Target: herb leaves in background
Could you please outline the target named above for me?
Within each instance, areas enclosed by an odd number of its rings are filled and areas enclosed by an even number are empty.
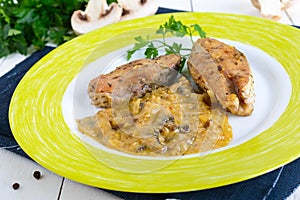
[[[107,4],[109,5],[114,2],[117,3],[119,2],[116,0],[107,0]]]
[[[156,58],[159,54],[159,49],[163,49],[166,54],[177,54],[182,56],[182,65],[183,65],[187,57],[191,53],[185,54],[181,53],[184,51],[191,51],[191,49],[183,47],[181,43],[174,42],[170,44],[166,42],[167,33],[175,37],[181,38],[187,36],[189,37],[192,43],[194,43],[193,39],[193,35],[196,33],[199,37],[204,38],[206,37],[206,34],[198,24],[194,24],[189,26],[185,25],[179,20],[177,21],[173,15],[171,15],[168,21],[162,25],[161,24],[156,32],[156,34],[163,36],[161,40],[150,40],[148,35],[145,39],[141,36],[139,36],[134,38],[136,42],[133,48],[127,51],[127,60],[129,60],[135,52],[145,48],[144,54],[146,58]]]
[[[0,3],[0,58],[15,52],[18,52],[22,54],[26,54],[36,50],[42,49],[48,42],[53,43],[58,45],[75,37],[75,35],[71,28],[70,19],[73,12],[80,9],[83,10],[88,0],[13,0],[2,0]]]

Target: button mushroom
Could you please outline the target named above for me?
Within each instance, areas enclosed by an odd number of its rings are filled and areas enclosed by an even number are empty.
[[[120,21],[122,21],[136,18],[141,17],[149,16],[155,14],[158,9],[158,5],[156,4],[155,0],[118,0],[118,3],[122,6],[123,10],[123,13]]]
[[[74,12],[71,18],[71,25],[76,34],[83,34],[88,32],[110,24],[118,22],[120,19],[123,11],[121,6],[115,3],[113,3],[108,6],[106,0],[90,0],[87,5],[85,11],[78,10]]]
[[[252,3],[254,7],[256,7],[261,13],[263,17],[274,20],[278,20],[281,18],[282,14],[282,10],[284,10],[290,7],[296,0],[256,0],[251,0]]]

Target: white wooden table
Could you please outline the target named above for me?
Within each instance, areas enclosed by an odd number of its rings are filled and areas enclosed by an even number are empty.
[[[20,148],[17,146],[12,146],[10,147],[0,148],[0,196],[5,200],[62,200],[103,199],[107,200],[119,198],[112,195],[99,189],[74,182],[63,177],[61,177],[49,171],[38,164],[32,161],[17,155],[6,150],[12,148]],[[212,12],[232,13],[250,15],[259,17],[260,13],[254,8],[249,0],[208,0],[157,0],[160,7],[170,8],[189,11]],[[300,26],[300,0],[291,8],[286,11],[279,23],[291,24]],[[25,56],[17,54],[13,54],[5,58],[0,59],[0,77],[4,74],[18,63],[25,59]],[[300,187],[287,199],[300,199]],[[37,179],[33,177],[34,170],[41,172],[41,178]],[[14,183],[19,183],[19,188],[15,191],[12,186]]]

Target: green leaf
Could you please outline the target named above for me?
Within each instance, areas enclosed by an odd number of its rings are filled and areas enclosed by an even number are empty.
[[[4,57],[9,55],[11,53],[8,48],[9,47],[7,47],[3,45],[3,46],[0,47],[0,57]]]
[[[9,31],[11,28],[9,24],[8,24],[4,25],[4,27],[2,29],[2,34],[0,35],[3,35],[3,39],[6,40],[9,34]]]
[[[163,50],[165,50],[166,55],[174,54],[174,52],[172,48],[168,47],[167,47]]]
[[[148,42],[143,42],[139,43],[135,43],[133,49],[134,50],[139,50],[144,47],[147,46]]]
[[[174,16],[172,14],[171,16],[168,21],[169,22],[165,22],[159,29],[158,31],[160,32],[163,30],[159,30],[162,29],[164,29],[164,33],[170,32],[176,36],[179,37],[184,37],[187,33],[188,35],[188,30],[187,32],[188,27],[184,25],[181,21],[176,21]]]
[[[127,60],[129,60],[136,51],[141,49],[149,44],[148,38],[147,40],[142,37],[143,36],[139,36],[134,38],[137,42],[138,43],[135,43],[133,48],[132,49],[127,51]]]
[[[36,39],[33,40],[33,44],[35,48],[35,49],[39,50],[43,48],[45,45],[46,43],[47,42],[41,39],[36,38]]]
[[[127,60],[130,60],[132,56],[136,51],[137,50],[128,50],[127,53]]]
[[[35,20],[33,15],[34,13],[34,9],[23,9],[22,11],[18,13],[19,12],[16,12],[16,16],[20,19],[17,20],[17,23],[29,23],[29,24],[33,22]]]
[[[198,33],[201,38],[206,37],[206,34],[198,24],[190,25],[188,26],[183,24],[180,20],[176,20],[172,14],[169,19],[164,23],[156,30],[156,34],[163,36],[161,40],[155,39],[157,40],[149,40],[149,35],[147,40],[140,36],[133,38],[138,42],[135,43],[133,48],[127,51],[127,60],[129,60],[136,51],[140,50],[146,46],[148,46],[144,52],[145,58],[153,58],[157,57],[159,53],[158,49],[164,49],[165,54],[177,54],[182,56],[182,61],[185,62],[189,54],[185,52],[191,51],[191,48],[184,48],[181,43],[174,42],[170,45],[165,38],[170,36],[171,37],[181,37],[188,36],[193,44],[193,36],[194,31]],[[153,45],[155,44],[160,44],[157,46]],[[181,55],[183,51],[185,54]]]
[[[180,52],[182,48],[182,44],[174,42],[173,42],[172,46],[166,46],[165,51],[167,55],[172,54],[179,54],[180,56]]]
[[[149,43],[149,45],[144,53],[144,54],[146,57],[147,58],[154,58],[158,56],[158,50],[153,44],[152,42],[150,45]]]
[[[18,34],[20,35],[15,36],[13,39],[14,48],[20,53],[26,55],[28,51],[27,49],[27,45],[28,45],[25,39],[22,34]]]
[[[57,26],[60,26],[58,27],[63,26],[63,20],[61,16],[57,13],[53,13],[54,18],[55,20],[54,21],[56,22]]]
[[[134,38],[137,42],[142,43],[146,42],[148,41],[142,38],[144,37],[141,36],[136,37]]]
[[[199,35],[201,38],[205,38],[206,36],[206,32],[203,31],[201,27],[197,24],[192,25],[190,26],[194,28],[194,32],[195,30]]]
[[[165,30],[163,26],[161,24],[159,28],[156,32],[156,34],[165,34]]]
[[[109,5],[114,2],[117,3],[119,1],[115,0],[107,0],[107,4]]]
[[[1,49],[0,57],[9,53],[17,51],[22,53],[26,53],[34,47],[36,50],[42,48],[48,42],[53,41],[57,44],[60,44],[75,37],[71,26],[70,17],[75,10],[84,10],[88,0],[18,0],[18,4],[10,0],[1,1],[0,10],[0,51]],[[56,34],[52,33],[56,31]]]
[[[9,15],[6,14],[4,10],[0,8],[0,13],[2,17],[3,17],[5,22],[8,24],[10,24],[10,19]]]
[[[9,29],[8,33],[8,37],[9,36],[17,35],[22,33],[22,31],[15,29]]]
[[[32,26],[34,33],[38,40],[45,38],[46,38],[49,27],[45,26],[42,21],[36,20],[38,21],[34,21],[34,24],[33,22]]]
[[[180,53],[180,52],[182,48],[182,44],[176,43],[174,42],[172,45],[173,50],[174,48],[174,52],[179,53]]]

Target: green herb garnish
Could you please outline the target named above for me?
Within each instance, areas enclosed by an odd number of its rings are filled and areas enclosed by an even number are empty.
[[[127,60],[129,60],[136,51],[146,48],[144,54],[146,58],[156,58],[159,54],[159,49],[163,49],[166,55],[171,54],[177,54],[181,55],[184,62],[190,54],[190,53],[185,54],[182,52],[191,51],[191,48],[184,48],[181,43],[174,42],[170,45],[166,40],[167,34],[177,37],[181,38],[187,36],[189,37],[192,43],[194,43],[193,36],[195,33],[199,35],[199,37],[204,38],[206,37],[206,34],[198,24],[194,24],[189,26],[183,24],[179,19],[177,22],[175,18],[172,14],[168,21],[163,24],[159,26],[159,27],[155,34],[162,35],[162,40],[153,39],[155,40],[150,40],[148,35],[146,38],[139,36],[134,38],[136,42],[133,48],[127,51]]]
[[[60,44],[69,40],[75,37],[71,27],[70,20],[72,13],[76,10],[82,10],[88,0],[13,0],[1,1],[0,8],[0,57],[3,57],[15,52],[18,52],[22,54],[26,54],[33,51],[42,49],[48,42],[56,44]]]
[[[118,3],[118,1],[116,0],[107,0],[107,4],[110,5],[112,3]]]

